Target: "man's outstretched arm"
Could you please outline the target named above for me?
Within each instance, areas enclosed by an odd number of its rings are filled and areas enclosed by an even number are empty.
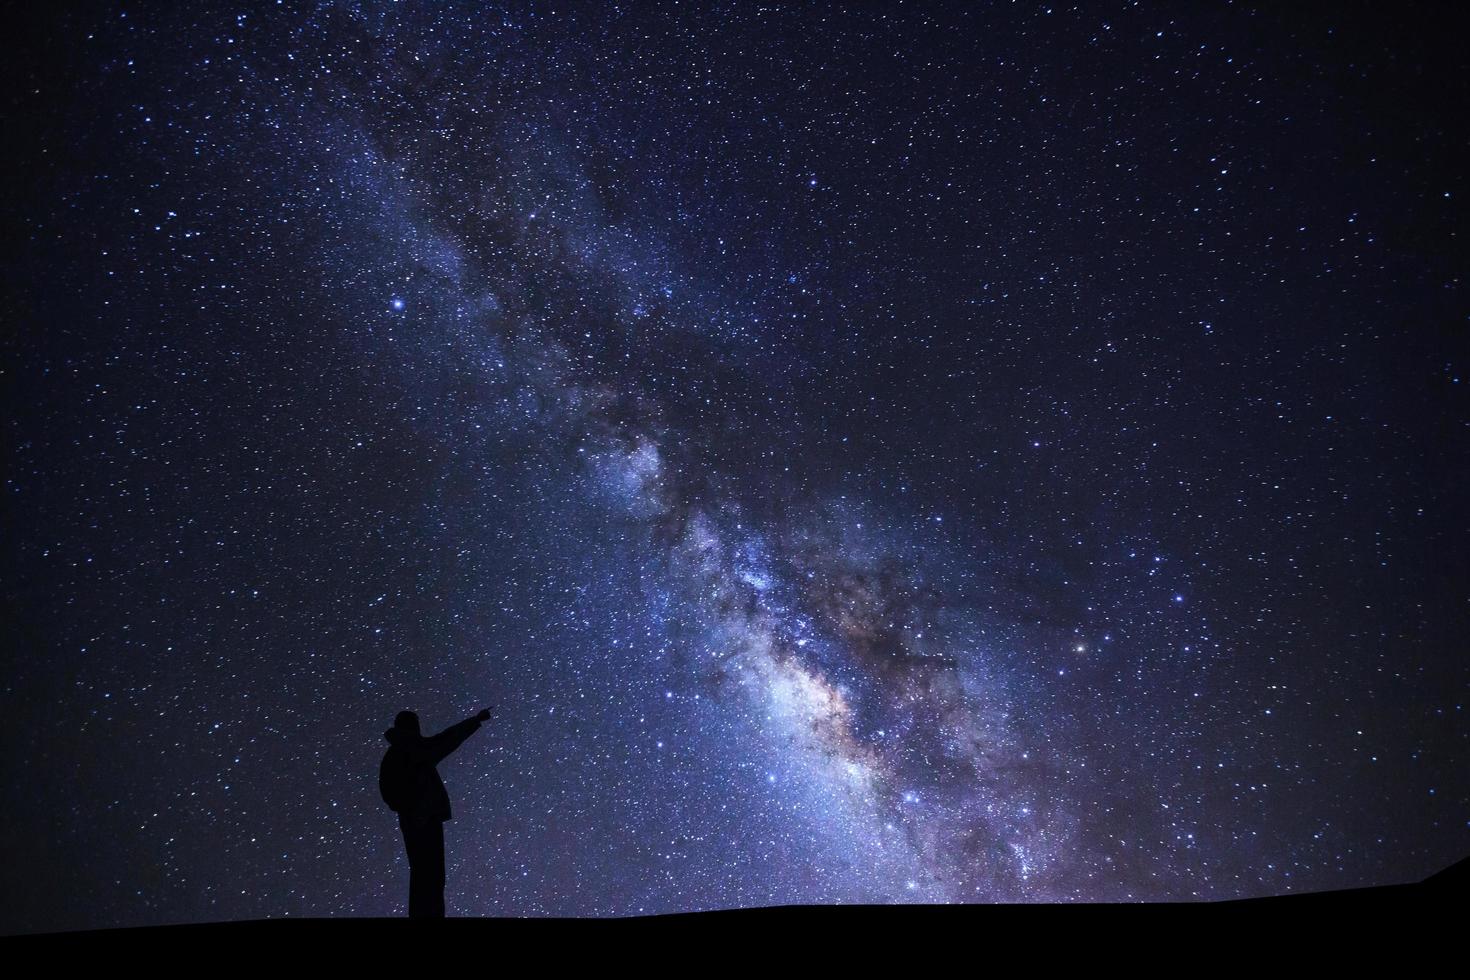
[[[490,717],[490,711],[486,708],[473,717],[466,719],[427,739],[426,746],[431,763],[436,764],[454,751]]]

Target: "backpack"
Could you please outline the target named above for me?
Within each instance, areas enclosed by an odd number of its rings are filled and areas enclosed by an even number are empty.
[[[385,754],[380,765],[379,778],[379,791],[384,802],[393,812],[400,812],[408,802],[407,798],[410,788],[407,761],[403,754],[390,748]]]

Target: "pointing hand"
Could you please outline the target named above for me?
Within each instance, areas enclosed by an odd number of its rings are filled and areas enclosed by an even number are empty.
[[[483,723],[491,718],[491,712],[488,708],[480,711],[476,716],[476,720]]]

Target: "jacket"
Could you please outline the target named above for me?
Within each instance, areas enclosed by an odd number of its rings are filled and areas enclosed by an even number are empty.
[[[448,793],[435,767],[480,727],[481,722],[473,717],[453,725],[439,734],[427,737],[395,729],[386,730],[385,737],[390,743],[382,764],[383,771],[392,782],[400,802],[397,811],[401,819],[421,824],[436,820],[441,822],[451,820],[452,815]]]

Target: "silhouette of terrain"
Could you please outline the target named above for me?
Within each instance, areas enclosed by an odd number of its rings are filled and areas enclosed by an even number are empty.
[[[894,944],[874,937],[923,936],[925,948],[940,949],[988,935],[1005,936],[1005,946],[1066,933],[1068,949],[1046,948],[1046,959],[1096,955],[1097,948],[1116,948],[1118,930],[1163,925],[1148,954],[1155,955],[1187,941],[1190,951],[1228,957],[1279,943],[1325,957],[1355,954],[1363,941],[1392,934],[1420,935],[1435,921],[1450,921],[1470,896],[1470,857],[1418,883],[1225,901],[1169,904],[782,906],[619,918],[449,918],[432,925],[401,918],[300,918],[99,930],[6,937],[14,952],[110,955],[131,950],[200,950],[205,956],[236,950],[268,955],[285,944],[388,957],[414,947],[425,929],[433,930],[437,952],[462,946],[467,954],[513,947],[545,954],[547,940],[580,937],[588,944],[554,947],[558,953],[602,956],[621,951],[646,951],[646,942],[671,940],[747,948],[752,936],[841,952]]]

